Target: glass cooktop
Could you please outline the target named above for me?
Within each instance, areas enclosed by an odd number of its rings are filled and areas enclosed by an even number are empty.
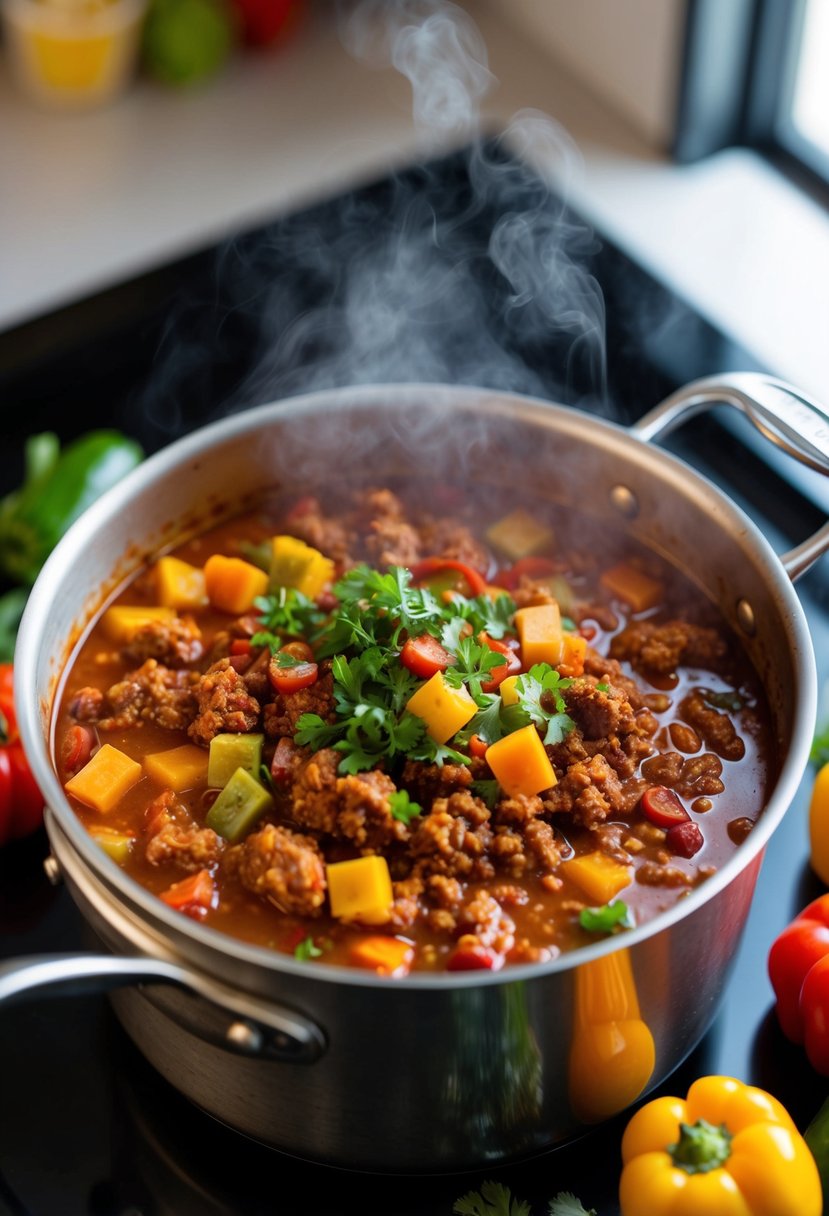
[[[139,438],[148,453],[229,410],[314,389],[354,382],[448,381],[521,391],[627,423],[696,376],[762,365],[649,275],[492,142],[410,169],[248,232],[0,336],[0,394],[4,431],[3,490],[17,482],[26,434],[52,428],[64,439],[94,426],[115,425]],[[615,1216],[623,1114],[571,1145],[526,1162],[454,1175],[395,1178],[338,1171],[288,1158],[242,1138],[189,1105],[134,1050],[102,995],[39,999],[0,1010],[0,1216],[258,1216],[289,1209],[327,1216],[376,1211],[388,1216],[450,1216],[454,1202],[489,1178],[502,1182],[540,1214],[558,1191],[572,1191],[602,1216]],[[691,1080],[706,1072],[725,1072],[772,1090],[803,1128],[824,1097],[824,1086],[776,1029],[764,965],[774,934],[820,889],[808,870],[805,825],[808,776],[767,852],[742,946],[723,1006],[709,1033],[661,1092],[684,1092]],[[736,498],[781,551],[815,531],[824,518],[812,501],[711,418],[699,420],[671,440],[672,447]],[[66,888],[50,886],[41,865],[48,850],[44,833],[0,851],[0,957],[95,948]],[[826,569],[822,560],[797,584],[815,640],[821,682],[829,647]]]

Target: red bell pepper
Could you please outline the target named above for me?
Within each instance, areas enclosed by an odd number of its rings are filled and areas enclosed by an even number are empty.
[[[44,800],[31,772],[19,738],[13,696],[13,664],[0,664],[0,846],[9,841],[30,835],[42,824]]]
[[[777,936],[770,949],[767,962],[769,978],[776,996],[776,1013],[783,1033],[792,1041],[799,1044],[806,1042],[810,1060],[819,1071],[829,1073],[829,892],[812,902]],[[820,1025],[821,1010],[823,1019]]]
[[[486,581],[482,575],[467,563],[437,556],[431,556],[422,559],[411,567],[410,571],[415,584],[446,571],[454,571],[461,575],[466,582],[471,597],[477,597],[486,594]]]

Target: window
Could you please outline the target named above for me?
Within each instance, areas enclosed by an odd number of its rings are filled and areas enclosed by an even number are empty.
[[[679,161],[690,162],[729,146],[750,145],[775,158],[785,168],[805,169],[829,190],[829,0],[704,0],[688,0],[685,52],[675,142],[672,151]]]

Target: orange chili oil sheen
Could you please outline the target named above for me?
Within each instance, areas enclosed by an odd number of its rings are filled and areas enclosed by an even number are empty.
[[[525,502],[555,537],[546,555],[571,594],[561,613],[589,639],[589,654],[626,656],[608,663],[609,681],[593,675],[593,683],[626,693],[636,684],[636,721],[655,721],[646,747],[608,737],[594,737],[578,723],[582,767],[568,772],[561,747],[550,749],[558,784],[548,794],[573,805],[566,811],[532,802],[499,804],[487,820],[490,866],[465,874],[461,863],[428,853],[414,921],[397,918],[387,925],[348,923],[330,917],[326,899],[311,916],[283,910],[242,883],[238,867],[227,863],[231,845],[210,866],[218,891],[211,909],[185,910],[213,928],[250,943],[291,954],[303,943],[314,948],[309,964],[350,964],[353,947],[370,935],[393,934],[414,944],[413,970],[444,970],[461,940],[495,952],[501,964],[540,961],[597,940],[579,924],[579,910],[605,902],[576,884],[523,836],[524,818],[549,826],[562,860],[599,851],[628,866],[631,881],[618,892],[638,924],[648,921],[706,880],[735,850],[748,822],[757,819],[776,773],[770,718],[762,686],[739,644],[713,606],[684,574],[607,526],[571,510]],[[419,484],[408,492],[405,483],[377,491],[352,490],[308,513],[310,499],[278,501],[207,531],[170,552],[199,567],[214,553],[245,557],[276,533],[295,534],[335,559],[340,574],[344,548],[351,562],[389,563],[402,519],[418,531],[421,555],[443,553],[475,565],[492,585],[512,563],[486,545],[486,528],[520,504],[518,496],[479,490],[450,520],[423,507],[442,501]],[[163,790],[145,775],[106,815],[69,799],[84,825],[132,832],[136,837],[124,869],[146,889],[159,894],[202,866],[183,867],[176,858],[147,860],[147,808]],[[56,725],[58,757],[81,689],[109,690],[140,664],[122,656],[103,631],[98,618],[77,654],[66,679]],[[704,836],[704,846],[692,859],[670,854],[663,833],[644,817],[638,799],[649,784],[674,788]],[[97,733],[99,739],[137,759],[193,741],[185,729],[169,729],[150,719]],[[634,615],[601,584],[601,573],[624,559],[660,582],[665,592],[658,606]],[[317,835],[292,819],[290,787],[275,786],[273,807],[253,831],[270,822],[317,841],[327,864],[376,851],[349,839]],[[723,654],[709,671],[691,649],[690,665],[669,663],[671,634],[657,631],[671,620],[714,631],[723,639]],[[207,654],[234,619],[207,606],[194,612]],[[216,792],[197,787],[175,795],[196,828],[202,828]],[[151,566],[118,595],[118,605],[151,605],[156,601]],[[413,858],[399,840],[387,852],[392,880],[405,883],[423,852]],[[740,705],[724,711],[699,698],[690,710],[688,700],[699,688],[718,695],[738,693]],[[526,578],[510,593],[524,604],[551,592],[551,584]],[[474,779],[492,780],[484,758],[473,759]],[[710,716],[726,716],[734,727],[731,741]],[[602,788],[614,790],[615,804],[602,815]],[[636,629],[657,630],[649,645],[636,642]],[[411,834],[421,831],[429,806],[410,825]],[[277,739],[266,737],[265,760],[269,764]],[[189,666],[202,673],[210,662],[206,657]],[[584,771],[594,773],[582,801]],[[409,888],[395,886],[395,896],[411,895]]]

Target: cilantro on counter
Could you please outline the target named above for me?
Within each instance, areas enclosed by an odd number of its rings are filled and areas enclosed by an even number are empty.
[[[512,1196],[510,1189],[503,1184],[488,1180],[482,1183],[479,1191],[469,1192],[456,1201],[452,1210],[455,1216],[531,1216],[531,1209],[529,1204]],[[583,1205],[572,1192],[560,1192],[548,1203],[548,1216],[598,1216],[595,1209],[585,1209]]]

